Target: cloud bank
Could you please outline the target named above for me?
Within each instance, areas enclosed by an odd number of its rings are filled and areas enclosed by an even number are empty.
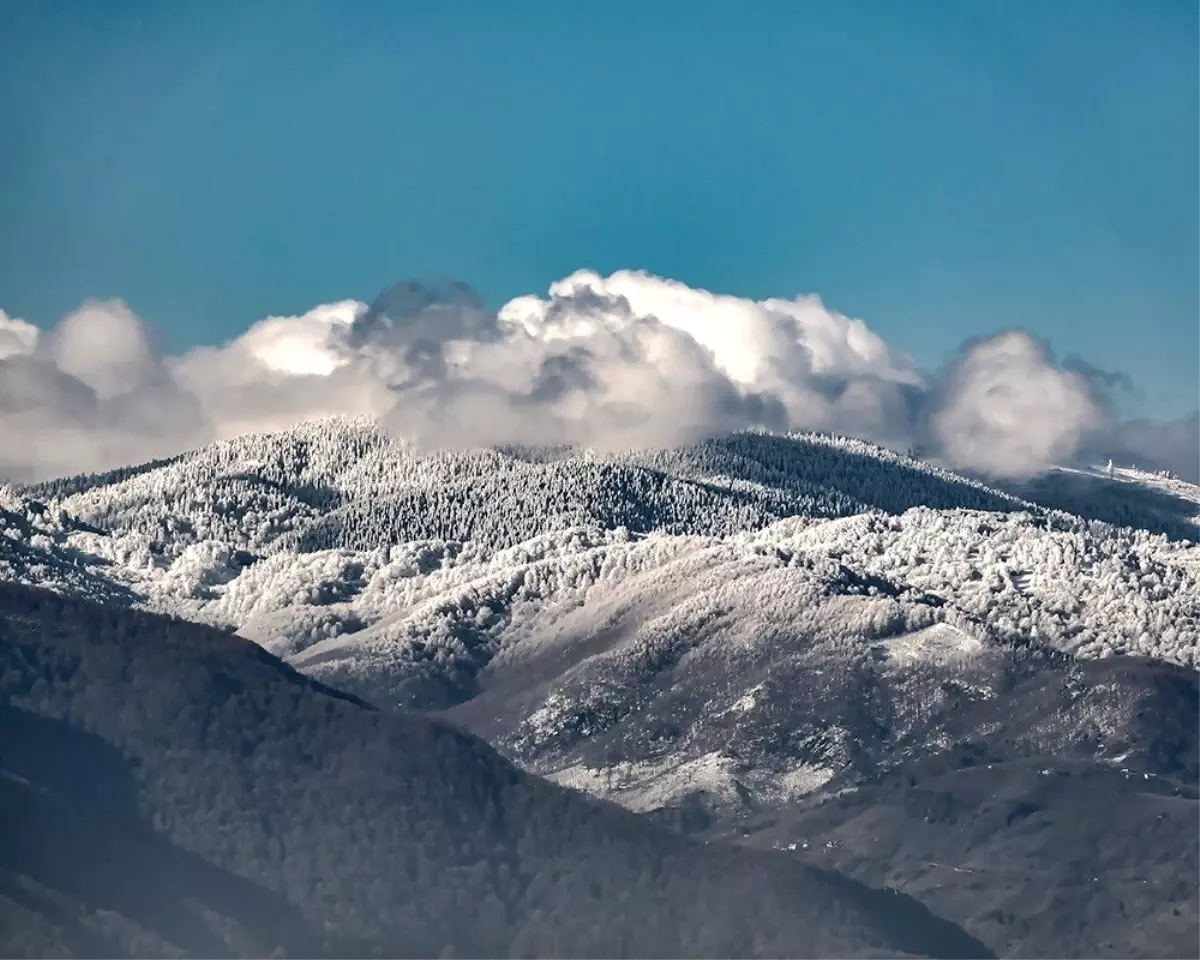
[[[165,456],[206,442],[334,414],[377,417],[418,444],[466,446],[503,443],[569,443],[605,448],[674,444],[740,428],[809,429],[853,435],[902,449],[917,446],[955,467],[999,477],[1026,477],[1081,456],[1139,454],[1139,462],[1195,476],[1195,423],[1138,425],[1118,422],[1110,396],[1111,378],[1078,361],[1060,363],[1037,337],[1016,329],[965,343],[944,370],[926,374],[859,321],[828,310],[817,297],[755,301],[710,293],[643,273],[624,271],[605,277],[582,270],[552,285],[546,296],[519,297],[493,313],[462,284],[399,284],[369,304],[354,300],[321,305],[300,316],[267,317],[230,342],[169,357],[156,349],[144,323],[121,301],[87,302],[47,332],[0,313],[0,474],[19,481],[101,469]]]

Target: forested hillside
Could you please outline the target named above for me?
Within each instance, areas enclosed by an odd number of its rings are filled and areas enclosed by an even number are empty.
[[[661,831],[637,816],[531,778],[502,760],[482,742],[434,722],[386,714],[302,677],[251,643],[198,626],[5,584],[0,587],[0,795],[6,816],[0,863],[0,949],[10,955],[187,955],[573,956],[983,956],[982,946],[906,897],[869,888],[785,856],[696,844]]]

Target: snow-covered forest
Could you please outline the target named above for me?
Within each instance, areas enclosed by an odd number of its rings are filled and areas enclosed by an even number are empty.
[[[475,674],[502,650],[553,632],[564,611],[630,590],[663,612],[665,633],[685,632],[701,596],[720,593],[739,634],[766,638],[810,616],[809,593],[850,596],[861,582],[878,584],[867,614],[828,625],[830,632],[848,641],[925,628],[932,622],[955,622],[984,641],[1041,643],[1086,657],[1135,652],[1193,666],[1200,622],[1200,554],[1192,543],[1130,526],[1119,527],[1054,510],[860,441],[814,435],[739,434],[672,450],[614,454],[558,448],[423,452],[394,439],[367,421],[338,419],[221,443],[169,461],[2,492],[5,577],[91,594],[236,629],[307,669],[386,675],[386,688],[399,691],[415,678],[445,686],[452,701],[468,694]],[[904,599],[908,594],[934,597],[937,605]]]
[[[367,421],[330,420],[214,445],[168,461],[22,488],[0,488],[0,577],[234,630],[311,676],[381,706],[444,712],[529,770],[642,811],[679,810],[700,796],[707,816],[738,817],[860,782],[927,752],[978,738],[1015,756],[1046,751],[1127,767],[1163,752],[1138,718],[1166,696],[1155,685],[1193,676],[1200,637],[1200,547],[1178,534],[1194,529],[1200,490],[1176,480],[1130,472],[1041,486],[1051,504],[1100,484],[1104,512],[1144,518],[1149,529],[1071,514],[859,441],[825,436],[742,433],[670,450],[618,453],[561,448],[424,451],[398,441]],[[1158,674],[1110,658],[1131,653],[1168,662]],[[1008,716],[1026,695],[1039,702],[1036,724]],[[1165,532],[1164,515],[1183,526]]]
[[[237,631],[310,676],[384,707],[431,711],[484,738],[518,765],[567,787],[608,797],[634,810],[736,824],[755,814],[841,791],[931,751],[990,730],[989,751],[1008,738],[1018,746],[1135,765],[1158,748],[1137,719],[1157,693],[1155,676],[1073,672],[1072,663],[1102,666],[1111,652],[1143,652],[1193,667],[1198,633],[1196,546],[1186,540],[1080,518],[859,441],[815,435],[737,434],[676,449],[620,453],[555,448],[428,452],[403,444],[366,421],[332,420],[217,444],[171,460],[34,486],[0,488],[0,578]],[[995,719],[1028,694],[1047,712],[1037,684],[1072,684],[1083,692],[1051,711],[1054,721],[1015,731]]]

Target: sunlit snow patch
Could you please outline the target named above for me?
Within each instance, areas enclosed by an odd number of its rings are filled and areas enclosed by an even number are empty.
[[[607,768],[595,768],[577,764],[550,774],[548,779],[567,787],[610,799],[634,811],[647,812],[677,805],[687,798],[701,794],[709,805],[718,808],[751,807],[758,799],[776,802],[797,799],[818,789],[832,777],[833,771],[824,767],[803,764],[781,774],[747,767],[737,760],[716,750],[687,761],[619,763]]]
[[[889,662],[899,665],[926,663],[942,664],[966,659],[978,652],[982,646],[980,640],[949,624],[937,623],[923,629],[885,640],[875,646],[882,651]]]

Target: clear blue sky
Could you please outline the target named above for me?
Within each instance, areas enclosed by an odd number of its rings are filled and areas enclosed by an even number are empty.
[[[0,308],[46,326],[87,296],[119,296],[162,329],[171,349],[229,338],[258,318],[349,296],[369,298],[390,281],[441,274],[467,280],[495,304],[580,268],[641,268],[717,291],[756,296],[818,292],[832,308],[863,318],[890,342],[934,367],[964,338],[1019,324],[1048,338],[1057,351],[1131,373],[1146,393],[1145,412],[1169,416],[1196,408],[1200,339],[1198,292],[1198,17],[1196,0],[998,0],[962,2],[808,2],[783,0],[614,2],[149,2],[7,2],[0,27]]]

